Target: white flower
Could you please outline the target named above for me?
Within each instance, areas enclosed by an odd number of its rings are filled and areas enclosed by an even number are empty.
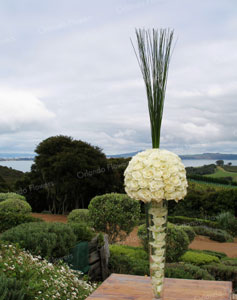
[[[187,192],[187,184],[185,167],[182,163],[180,158],[175,154],[166,150],[154,149],[150,149],[139,153],[131,159],[127,168],[124,173],[125,177],[125,192],[132,198],[146,202],[154,201],[159,202],[164,199],[178,201],[184,198]]]

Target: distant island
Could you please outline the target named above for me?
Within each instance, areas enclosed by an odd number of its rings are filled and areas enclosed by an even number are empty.
[[[31,153],[0,153],[0,161],[29,161],[34,160],[35,155]]]
[[[201,154],[197,154],[185,155],[180,155],[180,158],[184,160],[237,160],[237,154],[230,154],[212,153],[205,153]],[[109,155],[106,157],[113,158],[126,158],[131,157],[142,151],[143,150],[135,152],[121,154],[115,155]]]

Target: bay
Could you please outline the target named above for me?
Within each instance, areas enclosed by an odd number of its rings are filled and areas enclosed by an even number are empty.
[[[0,165],[5,166],[24,172],[29,172],[33,163],[33,161],[0,161]],[[182,161],[186,168],[191,166],[196,167],[211,164],[215,164],[216,160],[194,160],[184,159],[186,160],[182,160]],[[225,160],[224,163],[226,164],[230,162],[231,162],[233,166],[237,166],[237,160]]]

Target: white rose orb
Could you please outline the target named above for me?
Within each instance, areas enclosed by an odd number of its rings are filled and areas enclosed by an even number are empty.
[[[131,198],[142,201],[146,203],[150,203],[149,210],[149,229],[150,235],[149,239],[150,257],[150,269],[153,291],[155,299],[163,299],[164,283],[165,250],[166,242],[167,204],[167,200],[174,200],[177,202],[185,197],[187,190],[187,183],[185,167],[178,156],[170,151],[154,148],[139,153],[133,157],[125,171],[125,191]]]

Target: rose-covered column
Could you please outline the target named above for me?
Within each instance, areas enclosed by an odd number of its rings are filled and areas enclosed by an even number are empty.
[[[187,184],[185,167],[182,163],[180,158],[175,154],[166,150],[154,149],[150,149],[139,153],[131,159],[127,168],[125,171],[125,188],[126,192],[131,198],[142,201],[146,203],[150,203],[149,213],[150,217],[149,227],[150,235],[149,243],[150,261],[150,273],[152,280],[154,299],[163,299],[164,285],[165,255],[166,241],[167,205],[167,200],[173,200],[177,201],[182,199],[185,197],[187,190]]]

